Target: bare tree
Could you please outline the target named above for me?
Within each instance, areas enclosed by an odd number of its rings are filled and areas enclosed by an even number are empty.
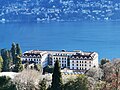
[[[116,90],[120,90],[120,59],[114,59],[113,62],[114,75],[115,87]]]
[[[13,82],[16,86],[17,90],[35,90],[36,87],[39,81],[40,77],[41,76],[43,75],[39,72],[35,70],[32,70],[28,69],[26,70],[25,70],[20,73],[16,76],[14,77]]]
[[[114,90],[112,89],[116,90],[120,90],[120,59],[115,59],[111,61],[111,64],[110,62],[105,64],[104,66],[103,64],[104,77],[105,82],[106,80],[106,87],[105,85],[104,89],[109,90]]]
[[[86,75],[95,79],[96,80],[98,80],[102,78],[103,76],[103,70],[102,69],[98,67],[99,68],[94,67],[90,69],[86,72]]]

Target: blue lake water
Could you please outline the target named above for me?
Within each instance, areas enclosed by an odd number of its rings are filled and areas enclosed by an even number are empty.
[[[15,42],[20,44],[23,52],[27,50],[35,49],[46,50],[60,50],[65,49],[70,51],[73,50],[91,51],[95,51],[99,53],[99,58],[107,58],[111,59],[114,58],[119,58],[120,56],[120,22],[54,22],[50,23],[10,23],[0,24],[0,48],[10,48],[12,42]]]

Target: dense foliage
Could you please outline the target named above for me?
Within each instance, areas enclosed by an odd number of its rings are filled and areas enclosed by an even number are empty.
[[[16,61],[17,61],[13,70],[15,72],[21,72],[23,69],[23,67],[21,59],[19,56],[16,56]]]
[[[11,50],[3,49],[0,50],[1,51],[0,54],[1,55],[0,60],[0,68],[1,70],[0,71],[6,72],[10,71],[14,71],[14,69],[17,73],[18,72],[22,70],[22,65],[21,58],[22,52],[19,44],[12,43],[12,45]]]
[[[1,55],[3,59],[3,63],[2,70],[3,71],[5,72],[10,71],[10,67],[12,60],[11,59],[11,55],[9,50],[3,49],[1,51]]]
[[[81,75],[76,78],[76,79],[68,81],[65,85],[64,83],[63,90],[88,90],[87,83],[88,83],[87,78],[86,76],[82,75]]]
[[[10,77],[5,76],[1,76],[0,79],[0,90],[17,90],[15,86],[12,82]]]

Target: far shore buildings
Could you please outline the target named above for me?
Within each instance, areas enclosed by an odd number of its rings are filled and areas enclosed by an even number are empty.
[[[49,51],[35,50],[29,50],[31,51],[27,51],[23,53],[22,57],[22,61],[26,61],[31,62],[38,64],[42,64],[41,65],[43,68],[49,65],[55,66],[54,65],[55,61],[58,60],[59,60],[61,68],[67,68],[73,70],[85,71],[93,67],[98,67],[98,53],[94,52],[83,52],[78,50],[74,51],[64,51],[66,50],[58,51],[53,51],[47,50]]]

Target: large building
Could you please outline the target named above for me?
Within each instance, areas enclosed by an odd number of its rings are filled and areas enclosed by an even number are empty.
[[[27,51],[23,53],[22,57],[22,61],[26,61],[31,62],[38,64],[42,64],[41,65],[43,68],[47,66],[48,64],[48,54],[45,50],[44,52],[42,51],[30,50],[32,51]]]
[[[76,53],[76,54],[71,56],[70,59],[70,69],[77,70],[87,70],[91,68],[92,67],[98,67],[98,54],[95,52],[83,52],[85,53],[81,52],[83,53]]]
[[[61,68],[68,68],[72,70],[79,70],[84,71],[82,70],[87,70],[93,67],[98,67],[98,54],[95,52],[83,52],[76,50],[78,51],[69,51],[69,52],[64,50],[60,51],[46,51],[34,50],[30,50],[32,51],[27,51],[24,53],[23,53],[22,57],[22,61],[27,61],[31,62],[31,61],[37,64],[41,64],[41,65],[43,68],[47,66],[47,65],[51,65],[54,66],[55,61],[58,60],[59,60]]]

